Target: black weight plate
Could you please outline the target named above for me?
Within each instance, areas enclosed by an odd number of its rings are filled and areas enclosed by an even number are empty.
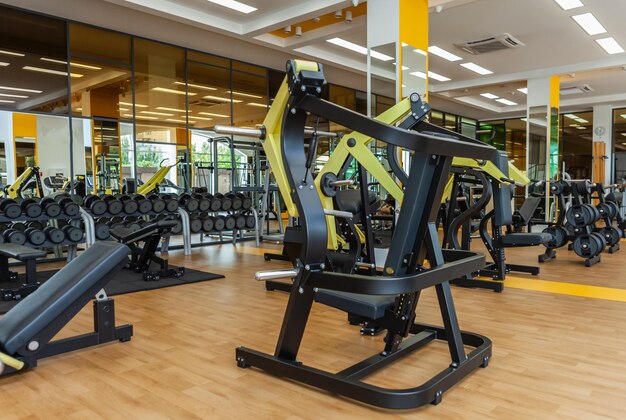
[[[207,217],[202,220],[203,221],[203,225],[202,230],[205,232],[209,232],[213,231],[214,227],[214,219],[211,217]]]
[[[221,202],[221,209],[225,211],[227,211],[231,209],[232,207],[232,200],[226,197],[222,197]]]
[[[558,227],[557,230],[557,240],[556,242],[557,248],[562,247],[568,242],[569,233],[567,229],[563,227]]]
[[[195,218],[190,220],[190,229],[191,233],[197,233],[201,231],[203,227],[203,223],[201,219],[197,218]]]
[[[110,231],[109,226],[103,223],[102,223],[95,225],[95,234],[97,239],[100,240],[105,240],[109,238],[110,236],[109,229]]]
[[[56,244],[62,243],[65,239],[65,233],[62,231],[58,229],[52,229],[47,232],[48,239],[52,242]]]
[[[177,224],[173,227],[172,226],[171,232],[172,234],[177,235],[181,233],[182,231],[182,222],[181,224],[180,220],[176,220]]]
[[[25,234],[24,233],[19,231],[15,231],[11,236],[10,234],[9,241],[10,243],[22,245],[25,244],[25,243],[27,239]]]
[[[217,217],[219,218],[215,218],[214,225],[214,229],[217,231],[223,231],[225,228],[225,219],[222,217]]]
[[[124,213],[129,214],[133,214],[137,212],[139,207],[139,205],[136,201],[127,199],[127,200],[122,201],[123,205],[123,209]]]
[[[242,199],[242,208],[245,210],[249,210],[252,206],[252,199],[249,197],[248,196],[244,196]]]
[[[151,212],[153,208],[152,203],[151,201],[147,200],[139,200],[138,204],[138,208],[140,213],[145,214]]]
[[[108,208],[107,203],[101,200],[94,200],[92,204],[91,205],[90,209],[92,213],[93,214],[97,216],[101,215],[107,212]]]
[[[77,228],[73,228],[75,229],[67,229],[67,235],[69,240],[73,242],[80,242],[83,238],[83,231]]]
[[[25,213],[28,217],[35,218],[41,216],[42,212],[42,207],[37,204],[32,204],[27,206],[26,205]]]
[[[246,216],[246,227],[251,229],[255,227],[256,221],[254,216],[253,215],[250,215]]]
[[[241,209],[243,205],[243,201],[239,198],[237,197],[235,197],[231,199],[231,206],[232,210],[237,210]]]
[[[211,200],[211,204],[210,209],[213,211],[219,211],[221,208],[221,200],[218,198],[212,198]]]
[[[171,199],[166,201],[166,210],[171,213],[175,212],[178,210],[179,204],[176,200]]]
[[[236,217],[236,222],[235,227],[238,229],[244,229],[246,226],[246,217],[242,215],[240,215]]]
[[[34,230],[29,233],[28,238],[28,242],[36,246],[38,246],[44,243],[46,239],[46,236],[43,231],[39,230]]]
[[[71,217],[75,216],[79,214],[80,209],[79,205],[73,202],[69,202],[63,206],[64,213],[69,216]]]
[[[198,209],[200,210],[198,211],[204,212],[208,211],[211,207],[211,203],[209,199],[203,198],[202,198],[198,200],[199,204]]]
[[[108,208],[108,212],[111,214],[116,215],[120,213],[124,210],[124,206],[122,202],[116,199],[117,200],[110,200],[107,204]]]
[[[13,219],[18,218],[22,213],[21,207],[19,205],[13,204],[8,204],[5,208],[4,212],[6,217]]]
[[[166,206],[166,204],[164,200],[158,199],[153,199],[152,202],[152,207],[154,212],[159,213],[163,212],[165,210]]]
[[[56,203],[48,203],[45,207],[44,212],[45,210],[46,215],[52,218],[54,218],[60,215],[62,210],[60,206]]]
[[[225,222],[225,226],[226,230],[232,230],[234,229],[236,225],[236,221],[235,217],[231,216],[227,216]]]

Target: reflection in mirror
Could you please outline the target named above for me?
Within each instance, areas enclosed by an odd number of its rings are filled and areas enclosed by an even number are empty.
[[[548,118],[547,111],[547,107],[543,106],[529,108],[529,118],[528,123],[529,129],[528,144],[529,142],[528,159],[528,175],[530,179],[537,180],[546,180],[546,151],[548,130],[547,125]]]
[[[425,69],[427,68],[427,57],[425,52],[417,48],[407,44],[404,44],[401,50],[402,52],[402,96],[406,97],[415,92],[419,94],[422,98],[426,98],[427,88],[426,73]]]
[[[82,195],[86,193],[92,193],[94,190],[93,177],[93,165],[92,146],[93,142],[92,135],[92,119],[72,118],[73,140],[73,164],[74,172],[71,189],[78,195]]]
[[[93,131],[93,147],[92,151],[93,157],[94,188],[97,194],[116,194],[121,192],[121,166],[120,143],[120,136],[118,123],[114,121],[94,120]]]

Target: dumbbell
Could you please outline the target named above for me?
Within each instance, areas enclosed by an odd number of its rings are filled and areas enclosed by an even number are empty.
[[[175,226],[172,227],[171,232],[174,235],[178,235],[182,233],[182,224],[180,220],[178,219],[174,220],[177,222]]]
[[[252,199],[249,195],[241,193],[237,193],[237,195],[242,201],[242,208],[245,210],[249,210],[252,206]]]
[[[236,211],[241,209],[243,205],[243,201],[239,194],[231,193],[226,194],[226,195],[231,201],[231,209]]]
[[[203,228],[203,222],[198,215],[190,215],[189,219],[190,225],[190,232],[193,233],[199,233]]]
[[[96,195],[90,194],[84,199],[84,206],[90,210],[92,214],[97,216],[105,214],[108,210],[108,206],[106,202]]]
[[[165,208],[167,212],[172,213],[176,212],[178,210],[179,204],[177,198],[170,196],[172,195],[165,194],[161,194],[160,196],[165,202]]]
[[[192,197],[190,194],[185,193],[179,196],[179,204],[184,207],[187,211],[192,212],[194,212],[198,210],[199,204],[198,200]]]
[[[115,216],[108,221],[107,224],[111,230],[112,229],[118,227],[124,227],[124,219],[120,216]]]
[[[34,218],[40,217],[43,211],[37,200],[32,198],[28,198],[26,199],[18,200],[24,214],[29,217]]]
[[[226,211],[230,210],[232,207],[232,200],[226,196],[220,193],[218,193],[213,196],[217,198],[221,201],[221,210]]]
[[[250,229],[251,229],[255,228],[256,224],[256,220],[254,216],[252,215],[247,215],[246,218],[246,227]]]
[[[201,194],[194,194],[193,197],[194,199],[198,200],[199,206],[198,204],[198,209],[200,212],[204,212],[208,211],[211,207],[211,203],[210,199],[206,196]]]
[[[133,198],[129,195],[123,194],[119,194],[115,196],[117,200],[118,200],[122,203],[123,211],[124,213],[129,214],[135,214],[138,210],[138,202],[132,199]]]
[[[55,244],[59,244],[63,242],[65,240],[66,236],[63,230],[50,226],[46,226],[43,231],[49,241]]]
[[[79,205],[72,200],[69,196],[59,195],[54,197],[55,201],[59,204],[64,214],[71,217],[78,215],[80,211]]]
[[[202,219],[202,230],[205,232],[210,232],[214,230],[214,218],[211,216],[205,215]]]
[[[108,225],[103,222],[99,222],[95,224],[95,235],[98,240],[105,240],[109,238],[110,236],[110,229]]]
[[[14,219],[19,217],[22,213],[22,209],[18,203],[14,200],[9,198],[5,198],[0,201],[0,211],[8,218]]]
[[[46,239],[46,235],[42,230],[30,227],[23,231],[27,238],[27,241],[33,245],[39,246],[45,243]]]
[[[206,194],[208,193],[208,189],[205,187],[194,187],[193,189],[193,193],[196,194]]]
[[[17,231],[24,232],[27,228],[28,226],[23,222],[14,222],[13,224],[12,222],[11,229],[12,229],[19,230]]]
[[[214,219],[214,230],[217,231],[223,231],[225,228],[226,222],[226,218],[223,216],[216,216]]]
[[[59,204],[51,197],[45,197],[40,200],[39,204],[42,208],[43,212],[48,216],[52,218],[55,218],[60,215],[62,210]]]
[[[151,194],[151,195],[147,197],[151,202],[152,204],[152,209],[154,212],[159,213],[163,212],[166,208],[166,202],[156,194]]]
[[[210,194],[206,194],[207,199],[211,200],[210,201],[210,210],[214,212],[220,210],[222,205],[221,203],[221,199]]]
[[[123,225],[128,229],[132,231],[130,232],[134,232],[142,228],[142,224],[140,222],[134,221],[128,221]]]
[[[132,198],[138,205],[138,211],[143,214],[146,214],[152,211],[153,211],[153,206],[151,201],[149,200],[144,196],[140,194],[135,194],[131,196],[133,197]]]
[[[26,242],[26,234],[18,230],[9,228],[3,231],[2,234],[4,238],[4,242],[22,245]]]
[[[124,206],[122,202],[115,197],[111,195],[101,195],[100,198],[104,201],[106,202],[107,206],[108,212],[113,215],[116,215],[120,213],[124,210]]]
[[[240,214],[236,216],[236,221],[235,225],[236,229],[240,230],[245,228],[246,226],[246,216]]]
[[[83,237],[83,232],[81,229],[74,226],[68,224],[68,225],[63,226],[61,229],[67,239],[68,239],[72,242],[78,243],[78,242],[82,241]]]
[[[236,218],[232,215],[228,215],[225,219],[225,229],[228,230],[232,230],[235,228],[236,224]]]

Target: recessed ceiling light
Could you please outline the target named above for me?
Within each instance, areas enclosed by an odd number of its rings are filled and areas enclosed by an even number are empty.
[[[580,127],[576,127],[576,129],[581,130],[585,130],[585,127],[579,126]]]
[[[496,99],[496,102],[498,102],[508,106],[511,106],[518,105],[518,104],[512,101],[506,99],[500,98],[502,99]]]
[[[67,65],[67,61],[60,60],[56,59],[47,58],[45,57],[41,57],[40,60],[43,61],[50,62],[58,64]]]
[[[615,54],[623,53],[624,49],[617,42],[613,37],[607,37],[609,38],[597,39],[596,41],[607,53],[612,55]]]
[[[230,90],[226,92],[228,93],[232,93],[234,95],[258,99],[262,99],[263,97],[264,96],[250,94],[246,93],[239,92],[235,91],[230,91]]]
[[[15,103],[15,101],[11,100],[0,100],[0,103]]]
[[[10,65],[10,63],[4,62],[0,62],[0,66],[5,67]]]
[[[439,47],[435,46],[431,46],[428,48],[428,52],[445,59],[452,62],[458,61],[462,60],[462,58]]]
[[[209,90],[210,91],[215,91],[219,89],[213,87],[195,84],[188,83],[187,86],[199,89]],[[185,86],[186,85],[185,82],[176,81],[174,84],[179,85]]]
[[[70,66],[87,69],[92,70],[102,70],[102,68],[100,67],[78,63],[70,62]]]
[[[0,50],[0,54],[23,57],[26,55],[22,53],[18,53],[5,50]]]
[[[444,82],[446,81],[450,81],[451,79],[433,72],[429,71],[428,73],[428,77],[433,79],[436,80]],[[412,75],[423,79],[426,79],[426,75],[424,72],[418,71],[417,71],[409,73]]]
[[[214,113],[206,112],[199,112],[198,114],[204,115],[211,116],[219,118],[228,118],[231,116],[227,115]]]
[[[528,89],[526,88],[521,88],[516,90],[522,93],[527,95],[528,91]]]
[[[489,99],[497,99],[500,98],[496,95],[489,93],[483,93],[479,95]]]
[[[160,87],[156,87],[151,89],[152,91],[156,91],[158,92],[175,94],[182,95],[186,95],[186,92],[177,90]],[[189,91],[189,96],[194,96],[198,94],[191,92],[190,93]]]
[[[162,116],[174,116],[174,114],[166,113],[157,112],[149,111],[141,111],[142,114],[146,114]]]
[[[29,96],[22,95],[8,94],[0,93],[1,98],[2,97],[19,98],[23,99],[27,99]]]
[[[175,112],[185,113],[186,111],[187,110],[174,108],[162,107],[158,107],[155,109],[159,110]],[[145,111],[141,111],[144,112],[145,114]]]
[[[185,124],[186,122],[185,120],[171,119],[167,119],[164,121],[173,122]],[[192,123],[194,122],[190,121],[188,122]]]
[[[626,132],[623,132],[619,134],[621,134],[621,135],[626,137]]]
[[[424,51],[420,49],[414,49],[414,53],[415,52],[421,55],[426,56],[427,56],[427,53]]]
[[[478,65],[474,63],[470,62],[466,63],[461,64],[461,66],[467,69],[477,73],[481,75],[485,75],[492,74],[493,72]]]
[[[589,35],[595,35],[608,32],[606,30],[600,23],[592,13],[587,13],[573,16],[572,17]]]
[[[40,90],[36,90],[30,89],[20,88],[5,86],[0,86],[0,90],[7,90],[23,92],[34,93],[42,93],[44,92]]]
[[[214,119],[212,118],[202,117],[194,116],[193,118],[198,120],[202,120],[211,121]]]
[[[267,108],[267,106],[266,104],[251,102],[252,103],[248,103],[245,105],[251,106],[263,108]]]
[[[243,13],[248,14],[259,9],[256,8],[241,2],[234,0],[208,0],[209,2],[223,6]]]
[[[579,118],[576,115],[572,114],[564,114],[565,117],[576,120],[577,119]]]
[[[410,70],[410,68],[406,66],[403,65],[402,67],[402,71]],[[391,63],[395,66],[398,64],[395,62]]]
[[[60,71],[43,68],[30,66],[25,66],[21,68],[24,70],[38,72],[51,74],[63,76],[68,76],[67,72]],[[71,73],[70,76],[74,78],[80,78],[84,76],[81,74]]]
[[[590,122],[589,121],[579,117],[576,117],[575,120],[580,123],[586,124]]]
[[[626,119],[626,114],[621,114],[620,117],[624,119]]]
[[[367,48],[343,39],[339,38],[333,38],[326,41],[338,46],[348,49],[361,54],[366,55],[367,53]],[[384,54],[378,52],[373,50],[369,50],[371,51],[371,56],[382,61],[390,61],[394,59],[394,58]]]
[[[135,118],[137,119],[146,120],[158,120],[158,117],[154,117],[137,115]],[[134,116],[131,114],[125,114],[122,116],[131,118]]]
[[[219,97],[217,96],[207,95],[202,97],[204,98],[202,99],[214,100],[212,101],[223,102],[231,102],[231,99],[229,98]],[[241,100],[233,99],[232,98],[232,102],[235,103],[239,103],[243,102]]]
[[[576,8],[583,7],[583,3],[579,0],[555,0],[563,10],[568,10]]]
[[[134,105],[138,108],[147,108],[148,106],[149,105],[140,104],[136,104]],[[132,108],[133,104],[132,103],[124,102],[120,101],[119,104],[122,105],[131,106]]]

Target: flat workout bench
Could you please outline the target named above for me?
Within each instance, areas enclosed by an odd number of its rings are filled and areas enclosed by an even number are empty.
[[[107,284],[126,263],[130,250],[126,245],[103,241],[94,244],[53,276],[34,292],[20,302],[4,316],[0,318],[0,375],[6,374],[35,367],[39,359],[116,340],[129,341],[133,333],[131,325],[115,327],[114,299],[109,299],[103,289]],[[73,337],[50,341],[94,296],[94,332]]]
[[[0,245],[0,278],[3,281],[17,281],[17,273],[13,272],[9,270],[9,259],[15,259],[24,262],[26,267],[26,283],[31,284],[36,283],[36,258],[46,257],[46,251],[30,248],[23,245],[8,243]]]

